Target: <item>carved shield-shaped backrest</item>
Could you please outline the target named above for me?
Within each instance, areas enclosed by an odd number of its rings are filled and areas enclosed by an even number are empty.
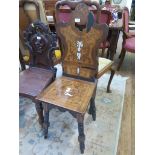
[[[64,50],[62,59],[63,71],[65,75],[84,78],[89,79],[95,79],[98,72],[98,55],[97,51],[99,47],[101,42],[102,42],[107,38],[108,30],[108,26],[105,24],[100,25],[96,24],[97,23],[91,24],[91,29],[89,26],[89,32],[88,30],[89,22],[95,21],[91,18],[93,17],[90,13],[88,6],[83,3],[81,3],[76,6],[75,11],[72,12],[72,18],[71,22],[65,24],[63,23],[59,23],[57,24],[57,28],[58,34],[61,39],[63,46]],[[85,25],[85,29],[79,30],[76,26],[76,25],[80,25],[81,26]]]

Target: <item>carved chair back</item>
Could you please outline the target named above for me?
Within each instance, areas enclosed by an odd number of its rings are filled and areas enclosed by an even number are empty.
[[[108,26],[105,24],[99,25],[95,23],[94,22],[88,32],[87,25],[88,27],[90,21],[91,22],[92,18],[89,18],[91,13],[87,5],[81,2],[76,7],[74,11],[72,11],[71,21],[68,23],[56,23],[58,36],[60,37],[63,47],[62,63],[63,69],[63,75],[83,79],[94,81],[96,78],[98,71],[98,54],[97,50],[99,47],[101,42],[102,42],[107,39],[108,30]],[[80,30],[76,27],[76,22],[75,18],[79,20],[77,21],[79,25],[83,25],[87,26],[84,29]]]
[[[54,12],[55,18],[55,23],[57,23],[61,22],[66,23],[71,22],[72,17],[71,14],[72,16],[72,11],[74,11],[76,7],[79,3],[83,3],[87,5],[89,10],[94,14],[94,18],[97,23],[98,21],[98,20],[100,12],[100,8],[98,4],[99,3],[88,1],[76,0],[78,1],[58,1],[55,6],[55,14]],[[62,45],[61,40],[58,35],[58,37],[60,48],[63,54],[63,49]],[[79,25],[81,24],[79,23],[78,23]],[[82,24],[81,27],[83,27]],[[56,28],[57,30],[57,27]]]
[[[53,57],[54,53],[53,53],[55,49],[56,45],[56,38],[55,34],[51,33],[48,26],[43,23],[42,22],[38,20],[29,25],[25,32],[24,33],[24,38],[25,44],[29,50],[30,52],[30,64],[28,65],[35,67],[39,67],[48,69],[52,69],[50,68],[53,67]]]
[[[99,4],[95,2],[90,1],[86,1],[78,0],[76,1],[58,1],[55,6],[55,15],[56,23],[61,22],[69,22],[71,19],[71,13],[80,2],[81,4],[81,2],[87,5],[90,11],[92,11],[94,13],[94,17],[97,22],[98,20],[100,10],[99,5]]]

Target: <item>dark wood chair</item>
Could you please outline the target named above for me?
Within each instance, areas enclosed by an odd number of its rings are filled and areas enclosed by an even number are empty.
[[[134,32],[130,32],[129,29],[129,12],[127,7],[126,6],[123,10],[123,36],[122,49],[120,55],[119,54],[120,61],[118,65],[117,70],[119,70],[122,64],[125,57],[125,55],[127,51],[133,53],[135,53],[135,34]]]
[[[95,97],[97,84],[98,66],[98,50],[99,46],[102,41],[106,40],[108,33],[108,26],[105,24],[97,25],[99,24],[94,23],[88,32],[86,27],[80,30],[78,25],[87,25],[92,18],[88,19],[90,12],[87,5],[81,2],[76,6],[74,11],[72,11],[71,21],[67,23],[60,23],[56,24],[57,28],[57,32],[59,36],[62,41],[64,51],[62,57],[63,76],[57,79],[50,85],[39,95],[37,96],[36,100],[43,103],[44,115],[44,136],[46,139],[48,134],[49,120],[49,112],[51,108],[57,108],[62,111],[68,111],[77,119],[79,135],[78,139],[80,146],[81,153],[84,153],[85,146],[84,121],[84,116],[87,111],[88,106],[90,105],[89,114],[91,114],[94,122],[96,119]],[[75,19],[79,19],[77,24]]]
[[[53,53],[54,49],[52,45],[53,45],[52,35],[49,31],[48,26],[39,21],[36,21],[29,25],[29,26],[24,33],[24,38],[25,44],[29,50],[30,51],[30,55],[29,68],[19,73],[19,95],[22,96],[32,99],[35,104],[37,112],[39,117],[39,121],[40,125],[43,125],[43,120],[44,122],[43,115],[43,111],[41,102],[38,102],[35,98],[38,94],[42,92],[42,90],[48,86],[55,78],[56,71],[53,66]]]

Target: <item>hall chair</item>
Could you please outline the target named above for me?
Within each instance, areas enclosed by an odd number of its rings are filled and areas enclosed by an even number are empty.
[[[121,52],[119,56],[120,60],[118,65],[117,70],[119,70],[124,60],[126,53],[127,52],[135,53],[135,34],[134,32],[130,32],[129,29],[129,12],[127,7],[124,7],[123,12],[123,37],[122,48]]]
[[[39,118],[39,122],[42,127],[43,125],[43,120],[44,122],[42,103],[35,100],[35,98],[39,93],[43,91],[43,89],[47,87],[50,83],[54,81],[56,73],[56,69],[53,66],[54,49],[53,44],[52,36],[47,25],[43,24],[40,20],[35,22],[31,23],[28,27],[24,32],[24,38],[25,44],[29,51],[30,51],[29,56],[30,54],[29,68],[28,68],[24,70],[19,73],[19,95],[25,97],[32,99],[32,100],[35,104],[36,110],[38,114]]]
[[[61,40],[62,46],[64,51],[62,55],[62,63],[63,73],[62,77],[58,78],[51,84],[40,94],[36,98],[40,103],[41,101],[43,105],[44,115],[44,138],[48,138],[48,128],[50,123],[49,120],[49,112],[51,108],[57,108],[62,111],[68,111],[71,115],[77,119],[78,125],[78,130],[79,134],[78,139],[81,153],[84,153],[85,145],[84,122],[84,116],[89,106],[89,114],[91,114],[94,121],[96,120],[96,115],[95,100],[97,83],[98,67],[98,49],[101,42],[107,38],[108,32],[108,26],[105,24],[97,25],[99,24],[94,23],[89,31],[87,31],[87,27],[83,28],[84,29],[79,29],[78,25],[88,25],[88,22],[90,22],[91,18],[88,19],[90,12],[87,5],[82,2],[77,4],[74,11],[72,11],[71,21],[67,23],[62,23],[60,22],[56,24],[57,29],[57,33]],[[77,18],[80,19],[77,26],[75,23]],[[90,38],[89,40],[86,38]]]

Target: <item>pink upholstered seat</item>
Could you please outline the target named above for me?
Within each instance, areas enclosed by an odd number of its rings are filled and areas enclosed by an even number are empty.
[[[135,52],[135,37],[131,38],[129,38],[125,40],[124,48],[128,51],[133,52]]]

